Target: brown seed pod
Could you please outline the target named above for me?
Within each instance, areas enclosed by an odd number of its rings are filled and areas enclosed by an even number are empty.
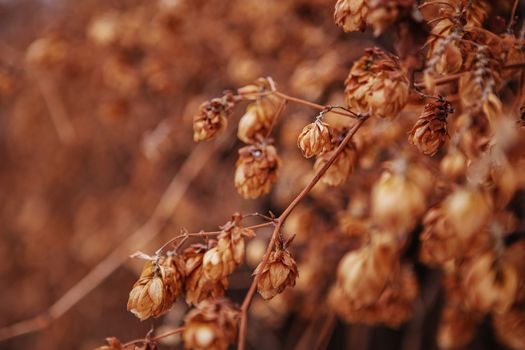
[[[443,210],[448,219],[452,229],[464,241],[468,241],[472,236],[480,231],[490,218],[492,204],[489,197],[478,189],[474,188],[458,188],[446,198],[443,204]]]
[[[468,164],[468,160],[464,154],[457,147],[453,146],[454,147],[449,147],[447,154],[443,157],[440,163],[440,169],[443,174],[449,179],[454,181],[462,178],[466,175]]]
[[[409,143],[415,146],[425,155],[432,156],[436,154],[448,137],[447,128],[447,118],[448,114],[453,112],[453,109],[449,102],[443,99],[441,99],[435,102],[426,104],[424,108],[424,111],[410,131],[408,138]]]
[[[380,233],[376,233],[372,235],[371,244],[350,252],[345,255],[340,262],[337,271],[337,282],[345,296],[357,307],[370,305],[377,302],[387,283],[396,276],[399,270],[399,266],[398,247],[390,236]]]
[[[239,313],[238,308],[234,306],[228,301],[224,299],[216,299],[212,300],[205,300],[201,302],[187,314],[184,320],[184,330],[182,334],[185,349],[202,350],[226,350],[228,347],[236,338],[239,319]]]
[[[263,268],[261,267],[262,261],[257,267],[254,272],[255,275],[261,275],[258,281],[257,288],[260,295],[266,300],[271,299],[278,294],[282,293],[287,286],[294,286],[298,273],[296,262],[290,253],[287,249],[278,249],[272,252],[267,263]]]
[[[185,289],[186,295],[186,303],[189,305],[195,305],[204,299],[213,298],[218,298],[224,296],[224,291],[228,285],[227,279],[224,277],[217,280],[211,280],[206,277],[204,273],[203,262],[203,258],[208,249],[207,245],[199,244],[194,244],[184,250],[183,257],[185,263],[186,271]]]
[[[270,92],[275,88],[271,80],[260,78],[253,84],[238,89],[238,93],[246,99],[255,100],[254,102],[248,105],[245,113],[241,118],[239,122],[237,135],[240,140],[248,144],[254,144],[266,138],[276,121],[280,109],[285,101],[280,97]]]
[[[365,50],[365,55],[354,63],[345,82],[345,96],[346,102],[349,108],[358,113],[370,113],[375,117],[391,119],[395,118],[407,103],[409,92],[408,80],[400,67],[398,58],[392,55],[386,53],[378,48],[374,48]]]
[[[181,294],[183,288],[185,267],[180,257],[172,254],[167,256],[162,256],[156,261],[147,261],[144,266],[140,278],[134,285],[129,295],[127,309],[141,320],[144,320],[152,316],[157,317],[168,311],[172,306],[177,297]]]
[[[277,180],[278,171],[280,166],[280,161],[274,146],[268,145],[255,145],[243,147],[239,151],[239,159],[237,160],[234,180],[238,193],[247,199],[254,199],[269,192],[272,186]]]
[[[332,139],[332,132],[329,125],[318,119],[313,123],[306,125],[299,136],[297,141],[297,145],[301,150],[305,158],[310,158],[313,156],[317,156],[329,151],[333,148]]]
[[[225,128],[227,124],[227,119],[231,116],[233,108],[236,104],[236,100],[231,92],[227,92],[222,98],[215,98],[209,101],[203,102],[199,108],[199,113],[195,115],[193,119],[194,141],[201,141],[208,140],[214,137],[217,133]]]
[[[342,28],[345,32],[360,31],[364,31],[366,27],[366,19],[369,9],[366,0],[338,0],[335,6],[334,19],[336,25]]]

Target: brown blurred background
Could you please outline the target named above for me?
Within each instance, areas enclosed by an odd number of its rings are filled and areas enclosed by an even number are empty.
[[[197,145],[192,141],[192,117],[202,101],[248,83],[260,76],[272,76],[284,92],[322,103],[341,101],[342,84],[351,64],[373,41],[370,33],[344,34],[333,24],[333,0],[83,0],[0,0],[0,230],[0,327],[43,313],[49,306],[148,220],[173,177]],[[106,336],[116,336],[125,341],[143,337],[153,324],[159,327],[177,326],[185,309],[181,304],[162,320],[140,322],[126,310],[127,295],[138,274],[142,262],[129,260],[77,305],[43,331],[0,343],[0,349],[89,349],[102,344]],[[294,193],[293,176],[284,177],[276,193],[256,202],[242,200],[233,187],[233,171],[239,144],[231,131],[229,139],[222,140],[173,212],[169,225],[148,245],[140,249],[150,254],[182,228],[192,231],[212,230],[227,221],[233,212],[280,211]],[[436,311],[427,315],[429,325],[395,331],[384,328],[351,327],[337,323],[329,348],[344,348],[350,344],[361,344],[361,349],[435,348],[432,331],[423,334],[422,328],[434,329]],[[263,322],[252,322],[249,347],[261,349],[291,348],[289,334],[300,335],[310,324],[286,321],[272,328]],[[291,158],[300,156],[293,144],[299,129],[315,111],[291,106],[286,113],[293,120],[277,131],[283,147],[290,146]],[[235,301],[241,299],[251,271],[244,267],[233,278],[229,294]],[[407,331],[426,341],[415,344],[406,338]],[[495,347],[489,335],[480,338],[485,348]],[[284,163],[283,172],[299,169],[292,161]],[[391,32],[381,38],[384,45],[392,42]]]

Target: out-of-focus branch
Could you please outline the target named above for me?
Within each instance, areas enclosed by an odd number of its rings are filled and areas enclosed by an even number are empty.
[[[139,249],[156,237],[171,220],[174,210],[183,197],[192,181],[204,167],[215,152],[219,148],[226,138],[221,138],[222,142],[199,144],[186,160],[172,180],[160,199],[154,211],[148,220],[118,246],[103,260],[53,304],[47,311],[35,317],[0,329],[0,341],[41,330],[47,327],[55,320],[63,315],[99,285],[128,259],[130,253]]]
[[[70,144],[76,137],[76,132],[68,116],[66,109],[62,100],[60,97],[54,82],[47,74],[32,69],[31,74],[35,79],[40,90],[59,139],[64,144]]]

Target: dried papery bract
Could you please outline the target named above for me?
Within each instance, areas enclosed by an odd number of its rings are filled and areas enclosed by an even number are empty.
[[[280,165],[280,161],[274,146],[268,145],[254,145],[244,147],[239,150],[239,159],[237,160],[234,180],[238,193],[247,199],[254,199],[269,192],[272,186],[277,180],[278,172]]]
[[[490,218],[491,209],[491,205],[489,197],[479,189],[475,188],[458,188],[446,198],[443,204],[443,210],[450,224],[453,231],[459,235],[460,239],[466,241],[475,234],[479,232],[483,226],[487,223]]]
[[[367,0],[338,0],[335,6],[334,19],[336,25],[342,28],[345,32],[360,31],[364,31],[366,27],[366,17],[368,13],[369,8],[368,7]]]
[[[443,99],[439,99],[438,101],[425,104],[424,111],[408,134],[408,141],[419,149],[424,155],[432,156],[436,154],[448,137],[447,128],[447,118],[448,114],[453,112],[453,109],[449,102]]]
[[[331,186],[337,186],[343,184],[350,176],[352,174],[357,163],[357,151],[355,145],[351,142],[349,142],[340,154],[336,158],[332,165],[330,166],[321,179],[321,182]],[[314,167],[314,171],[319,171],[329,160],[333,155],[336,150],[332,150],[317,157]]]
[[[209,101],[203,102],[199,108],[199,113],[195,115],[193,119],[194,141],[202,141],[211,139],[220,131],[226,127],[228,119],[231,115],[237,100],[231,92],[226,92],[225,95],[220,98],[215,98]]]
[[[216,299],[212,300],[205,300],[201,302],[185,316],[184,325],[183,338],[185,349],[202,350],[226,350],[231,343],[233,343],[236,337],[239,319],[239,313],[238,308],[234,306],[228,301],[224,299]]]
[[[391,119],[396,117],[403,108],[407,102],[409,93],[409,86],[407,77],[400,67],[398,58],[385,52],[378,48],[374,48],[365,50],[365,55],[354,63],[345,82],[345,96],[346,102],[349,108],[358,113],[369,113],[375,117]]]
[[[394,275],[391,281],[388,282],[376,301],[367,305],[363,305],[357,304],[350,298],[337,286],[332,289],[329,296],[329,304],[338,315],[348,322],[357,323],[363,323],[371,325],[384,324],[390,327],[397,328],[412,316],[416,299],[418,295],[419,290],[415,274],[409,266],[403,266],[400,272]]]
[[[405,160],[399,160],[394,163],[393,171],[385,171],[374,185],[372,189],[371,198],[371,215],[373,222],[383,228],[391,231],[397,234],[406,234],[414,227],[417,221],[426,208],[426,193],[428,190],[427,186],[419,176],[420,172],[424,178],[425,171],[414,164],[407,165]]]
[[[222,231],[218,238],[217,245],[206,252],[203,257],[203,273],[206,278],[213,281],[220,281],[229,276],[234,270],[234,269],[244,261],[245,251],[245,245],[244,238],[253,238],[255,234],[253,230],[242,227],[239,215],[235,215],[233,219],[222,227]]]
[[[304,157],[309,158],[320,155],[333,149],[332,138],[332,131],[329,125],[318,119],[313,123],[306,125],[299,136],[297,141],[297,145],[301,150]]]
[[[283,292],[287,286],[294,286],[298,273],[296,262],[290,253],[286,248],[278,248],[272,252],[267,263],[262,267],[262,261],[257,267],[253,274],[259,274],[261,275],[258,281],[257,288],[260,295],[267,300],[272,298],[278,294]]]
[[[190,305],[195,305],[204,299],[221,297],[224,295],[224,291],[228,284],[226,277],[220,278],[217,280],[212,280],[206,277],[204,273],[203,262],[204,255],[208,250],[208,246],[203,244],[194,244],[184,250],[183,257],[186,269],[186,278],[185,282],[186,302]]]
[[[143,270],[139,279],[134,285],[130,293],[127,308],[131,312],[141,320],[162,315],[170,309],[176,299],[182,293],[185,267],[181,259],[177,256],[170,253],[166,256],[162,256],[154,261],[147,261],[144,266]]]
[[[511,306],[515,299],[518,283],[518,277],[515,268],[507,262],[498,258],[493,252],[489,252],[477,257],[470,262],[467,268],[464,283],[465,290],[467,290],[465,303],[473,309],[486,312],[492,312],[501,313],[507,311]]]

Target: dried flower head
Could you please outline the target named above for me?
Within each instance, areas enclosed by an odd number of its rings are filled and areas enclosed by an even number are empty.
[[[467,290],[465,303],[473,309],[485,312],[492,312],[501,313],[509,310],[515,299],[518,285],[518,278],[517,273],[514,267],[504,260],[498,259],[493,252],[488,252],[477,257],[470,262],[467,268],[464,280],[464,288]]]
[[[354,63],[345,82],[345,97],[348,107],[354,111],[360,113],[371,113],[373,116],[390,119],[395,118],[405,105],[408,99],[409,91],[408,81],[398,62],[398,58],[392,55],[386,53],[378,48],[374,48],[365,50],[365,55]]]
[[[364,246],[357,250],[352,251],[346,254],[340,262],[337,271],[337,282],[345,296],[356,306],[364,306],[376,303],[389,280],[395,278],[399,268],[399,262],[397,253],[398,247],[388,234],[375,233],[372,237],[371,244]]]
[[[187,304],[194,305],[205,299],[222,297],[224,295],[224,291],[228,284],[226,277],[221,278],[217,280],[212,280],[207,278],[204,273],[203,262],[204,255],[208,250],[208,246],[201,244],[194,244],[184,250],[183,257],[186,269],[186,278],[185,282],[186,300]]]
[[[460,238],[465,241],[480,231],[483,226],[487,223],[490,218],[491,208],[490,198],[480,190],[475,188],[458,188],[446,198],[443,204],[443,209],[449,221],[452,230],[459,235]]]
[[[274,125],[280,111],[284,106],[285,101],[280,97],[272,93],[275,88],[273,81],[269,79],[259,78],[255,83],[238,89],[238,94],[248,99],[255,99],[255,101],[248,106],[245,113],[240,119],[237,134],[240,140],[246,143],[251,144],[257,143],[266,138]]]
[[[394,233],[403,234],[411,230],[415,225],[417,221],[426,209],[426,194],[428,190],[423,178],[426,171],[415,164],[411,164],[408,170],[405,160],[398,160],[394,165],[393,171],[385,171],[374,185],[372,189],[371,198],[371,216],[374,223],[385,229],[390,230]]]
[[[297,145],[301,150],[304,157],[309,158],[313,156],[317,156],[329,151],[333,148],[332,139],[332,132],[330,126],[319,119],[313,123],[306,125],[299,136],[297,141]]]
[[[272,186],[277,180],[278,171],[280,166],[280,162],[275,147],[270,145],[253,145],[244,147],[239,150],[239,159],[237,160],[234,181],[238,192],[246,199],[254,199],[269,192]]]
[[[236,266],[240,265],[244,261],[245,251],[245,245],[244,238],[253,238],[255,234],[252,229],[244,228],[240,223],[240,216],[235,214],[234,219],[221,227],[222,231],[218,238],[217,245],[206,252],[203,257],[203,273],[206,278],[212,281],[219,281],[225,278],[233,272]]]
[[[334,19],[336,25],[342,28],[345,32],[360,31],[364,31],[366,27],[366,17],[368,13],[368,7],[367,0],[338,0],[335,6]]]
[[[186,349],[201,350],[226,350],[236,337],[239,318],[239,313],[238,308],[234,306],[228,301],[224,299],[215,299],[213,300],[205,300],[201,302],[192,310],[186,316],[184,322],[183,341]]]
[[[259,294],[266,300],[271,299],[278,294],[283,292],[287,286],[294,286],[298,273],[296,262],[290,253],[286,248],[282,249],[278,249],[272,252],[267,263],[262,268],[262,261],[257,267],[253,274],[260,274],[259,280],[257,286]]]
[[[349,142],[336,158],[332,165],[330,166],[321,179],[321,182],[331,186],[337,186],[343,184],[350,176],[352,174],[357,163],[357,152],[354,143]],[[314,171],[319,171],[331,158],[336,150],[334,150],[321,154],[316,160],[314,167]]]
[[[203,102],[199,108],[199,113],[194,116],[193,121],[193,127],[194,133],[193,137],[195,141],[201,141],[208,140],[214,137],[217,133],[225,128],[227,124],[227,119],[231,116],[233,108],[237,101],[233,94],[228,91],[220,98],[215,98],[209,101]]]
[[[179,256],[169,254],[166,256],[161,256],[155,261],[147,261],[144,266],[140,278],[134,285],[129,295],[127,309],[141,320],[144,320],[152,316],[155,317],[162,315],[169,310],[176,299],[182,293],[185,267]]]
[[[448,114],[453,112],[453,109],[449,102],[443,99],[439,99],[438,101],[429,103],[425,105],[423,114],[419,118],[409,133],[408,141],[419,149],[424,155],[432,156],[436,154],[448,137],[447,128],[447,118]]]

